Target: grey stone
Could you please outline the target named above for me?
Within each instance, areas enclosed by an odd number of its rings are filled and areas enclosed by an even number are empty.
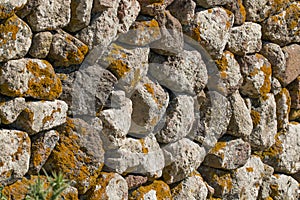
[[[192,0],[175,0],[168,8],[172,15],[178,19],[182,25],[187,25],[193,20],[195,13],[196,3]],[[181,10],[180,11],[180,12],[177,11]]]
[[[5,124],[10,124],[14,122],[22,111],[26,108],[25,98],[9,98],[2,96],[0,96],[0,123]]]
[[[282,82],[283,86],[285,86],[289,84],[294,80],[300,75],[300,71],[298,63],[300,62],[299,54],[300,52],[300,45],[296,44],[291,44],[293,45],[286,46],[281,49],[283,50],[286,60],[286,68],[285,68],[283,73],[278,76],[278,79]]]
[[[117,9],[119,5],[120,0],[93,0],[93,10],[92,10],[94,14],[102,12],[108,9],[108,8],[112,8]]]
[[[271,85],[271,92],[275,95],[277,95],[282,89],[282,87],[279,80],[273,77],[272,76]]]
[[[10,17],[15,14],[14,13],[22,8],[27,2],[27,0],[2,0],[0,3],[1,10],[0,13],[0,19],[5,19]]]
[[[285,129],[288,127],[289,121],[289,115],[291,104],[291,98],[289,92],[286,88],[283,88],[280,93],[279,93],[275,96],[276,104],[277,125],[277,130]]]
[[[134,175],[127,175],[125,179],[127,183],[129,189],[131,189],[141,186],[147,182],[148,180],[148,178],[144,176]]]
[[[138,0],[141,6],[141,14],[149,15],[151,16],[155,16],[160,12],[164,11],[174,0],[154,0],[156,1],[150,0]]]
[[[129,32],[128,31],[130,27],[134,22],[139,14],[141,8],[139,3],[138,0],[120,0],[120,2],[118,10],[119,25],[118,32],[123,33]]]
[[[36,34],[35,34],[32,40],[32,45],[29,52],[30,55],[35,58],[41,58],[39,59],[46,58],[50,50],[53,37],[54,36],[50,33],[52,32],[40,32]]]
[[[287,87],[290,93],[291,97],[291,108],[296,109],[300,109],[300,96],[299,92],[300,86],[300,76],[298,76],[292,83],[287,86],[289,87]]]
[[[245,22],[246,18],[246,12],[245,8],[243,4],[243,0],[235,0],[237,1],[232,1],[226,4],[225,7],[227,9],[231,11],[234,15],[234,25],[241,25]]]
[[[232,2],[232,0],[195,0],[195,1],[197,4],[198,5],[203,7],[206,8],[214,7],[220,5],[225,5]]]

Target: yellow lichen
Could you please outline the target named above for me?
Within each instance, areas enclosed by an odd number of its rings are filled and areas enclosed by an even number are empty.
[[[253,172],[254,171],[252,167],[247,167],[246,170],[248,172]]]
[[[0,42],[0,47],[5,44],[10,40],[16,40],[17,38],[17,34],[20,30],[20,26],[21,22],[17,16],[15,15],[14,15],[8,19],[2,24],[0,24],[0,32],[2,35]],[[4,37],[5,36],[7,37]]]
[[[159,109],[163,108],[162,107],[162,105],[159,100],[156,96],[154,88],[150,83],[145,83],[147,84],[144,84],[145,89],[151,94],[153,99],[158,106]]]
[[[254,127],[256,127],[260,122],[261,117],[259,112],[255,111],[256,110],[251,110],[251,114],[250,112],[253,124]]]
[[[139,140],[142,146],[142,152],[145,154],[147,154],[149,151],[147,147],[145,145],[145,139],[143,138]]]
[[[272,69],[270,64],[266,65],[264,65],[260,68],[264,73],[264,83],[260,89],[260,93],[263,98],[263,99],[267,99],[267,94],[270,92],[271,88],[271,81]]]
[[[242,17],[242,23],[244,23],[246,19],[246,11],[244,6],[242,0],[238,0],[238,4],[240,13]]]
[[[275,136],[275,144],[273,145],[267,150],[263,152],[262,151],[261,157],[264,158],[272,159],[273,160],[278,161],[278,157],[282,152],[283,154],[283,149],[282,142],[279,137],[280,137],[280,135],[284,133],[280,132],[278,132]]]
[[[126,73],[130,71],[130,68],[129,67],[124,61],[120,60],[115,60],[111,62],[110,63],[107,69],[113,73],[117,78],[117,79],[121,79]]]

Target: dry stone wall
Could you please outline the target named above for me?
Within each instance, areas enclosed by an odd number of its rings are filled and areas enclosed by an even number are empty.
[[[79,200],[189,200],[222,199],[297,200],[300,196],[300,1],[291,0],[108,0],[1,0],[0,5],[0,185],[4,187],[3,194],[10,199],[24,200],[30,186],[45,169],[50,175],[52,171],[62,172],[71,184],[64,192],[61,199]]]

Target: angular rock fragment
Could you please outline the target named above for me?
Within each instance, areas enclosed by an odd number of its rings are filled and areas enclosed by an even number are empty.
[[[138,0],[141,6],[141,14],[149,15],[151,16],[155,16],[160,12],[165,10],[174,0],[142,0]]]
[[[9,98],[2,96],[0,96],[0,123],[5,124],[10,124],[14,122],[22,111],[26,108],[25,98]]]
[[[139,3],[138,0],[121,0],[119,6],[118,11],[119,25],[118,32],[120,33],[124,33],[128,32],[129,29],[132,24],[134,23],[136,19],[139,14],[141,8]]]
[[[139,187],[146,183],[148,180],[148,178],[144,176],[134,175],[127,175],[125,179],[128,185],[128,188],[131,189]]]
[[[38,1],[35,6],[27,17],[27,20],[31,28],[36,32],[47,30],[53,30],[64,27],[70,22],[71,14],[71,0],[44,0],[42,1]]]
[[[226,5],[228,3],[232,2],[232,0],[195,0],[195,1],[197,4],[198,5],[203,7],[206,8],[214,7],[220,5]]]
[[[104,11],[108,9],[108,8],[112,8],[117,9],[119,4],[120,0],[93,0],[93,14],[96,14]]]
[[[228,43],[228,49],[232,52],[237,55],[243,56],[243,55],[252,53],[259,52],[262,46],[261,36],[262,36],[261,30],[261,26],[258,24],[250,22],[245,22],[243,25],[235,27],[232,28]]]
[[[286,88],[283,88],[280,93],[275,96],[276,103],[276,107],[277,123],[278,130],[285,129],[288,127],[289,121],[289,115],[291,104],[291,98],[289,92]]]
[[[5,19],[11,17],[14,13],[22,8],[27,2],[27,0],[8,0],[10,1],[5,0],[0,2],[0,19]]]
[[[300,74],[300,70],[299,65],[300,59],[298,55],[300,54],[300,45],[296,44],[291,44],[293,45],[286,46],[282,48],[283,51],[285,55],[286,61],[286,67],[284,70],[284,71],[278,78],[282,83],[285,86],[289,84],[297,78]]]
[[[0,155],[0,184],[5,185],[10,184],[23,177],[27,172],[29,168],[30,150],[31,141],[27,133],[15,130],[11,130],[1,129],[0,132],[0,144],[1,148]]]
[[[53,37],[54,36],[50,33],[52,32],[40,32],[36,34],[35,34],[32,40],[32,45],[30,49],[29,54],[33,57],[43,59],[41,58],[46,58],[50,50]]]
[[[300,109],[300,76],[299,76],[287,87],[290,93],[291,97],[291,108],[296,109]]]
[[[235,0],[237,1],[232,1],[227,3],[225,6],[225,8],[231,11],[234,15],[234,25],[241,25],[245,22],[246,18],[246,12],[245,8],[243,4],[243,0]]]
[[[278,79],[277,79],[273,77],[272,76],[271,87],[271,93],[274,93],[272,94],[277,95],[282,89],[282,87]]]
[[[179,20],[182,25],[187,25],[193,20],[195,13],[196,3],[192,0],[175,0],[168,8],[169,11],[170,9],[170,13]],[[180,12],[177,11],[180,10]]]
[[[51,64],[45,60],[33,59],[23,58],[25,59],[13,60],[9,61],[0,67],[0,93],[8,96],[15,97],[31,97],[36,99],[51,100],[58,98],[62,91],[61,82],[59,78],[57,77]]]
[[[4,62],[9,60],[21,58],[25,56],[29,50],[31,44],[32,32],[29,26],[22,20],[18,17],[18,16],[14,15],[13,16],[3,21],[0,26],[1,39],[0,44],[0,62]]]

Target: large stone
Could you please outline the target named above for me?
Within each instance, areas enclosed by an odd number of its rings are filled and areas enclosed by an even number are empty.
[[[118,10],[119,25],[118,32],[122,33],[126,33],[134,22],[139,14],[141,8],[139,3],[138,0],[120,0],[120,2]]]
[[[104,11],[108,9],[109,8],[113,8],[117,9],[119,4],[120,0],[93,0],[93,14],[96,14]]]
[[[99,132],[99,126],[96,124],[90,124],[80,119],[69,119],[68,122],[57,130],[60,135],[60,139],[51,154],[44,167],[47,171],[59,171],[63,173],[66,179],[72,180],[74,182],[74,186],[78,189],[79,194],[84,194],[89,189],[93,186],[103,166],[104,162],[104,151],[102,147],[102,143]]]
[[[288,127],[289,121],[289,115],[291,104],[291,98],[289,92],[286,88],[283,88],[280,93],[279,93],[275,96],[276,104],[277,125],[277,128],[278,130],[285,129]]]
[[[187,25],[193,20],[195,13],[196,3],[192,0],[175,0],[168,8],[169,11],[170,9],[171,14],[179,20],[182,25]],[[177,11],[180,10],[180,12]]]
[[[149,15],[151,16],[155,16],[160,12],[165,10],[174,0],[142,0],[138,0],[141,6],[141,14]]]
[[[68,108],[67,104],[64,101],[57,100],[53,101],[36,101],[28,102],[25,109],[19,116],[13,126],[21,130],[28,132],[30,134],[34,134],[43,131],[48,130],[61,125],[66,122],[66,115]]]
[[[197,144],[186,138],[184,138],[176,142],[167,145],[162,148],[164,153],[165,161],[165,167],[163,170],[163,177],[166,183],[171,184],[182,180],[188,176],[192,172],[198,168],[204,159],[205,154],[205,150]]]
[[[300,23],[299,19],[300,13],[300,3],[298,2],[294,2],[296,3],[291,4],[287,9],[280,13],[272,16],[267,19],[262,23],[263,37],[265,40],[269,40],[280,45],[280,46],[284,46],[290,43],[300,42]]]
[[[0,93],[8,96],[15,97],[31,97],[36,99],[51,100],[58,98],[62,91],[61,82],[59,78],[57,77],[51,64],[45,60],[31,59],[23,58],[25,59],[13,60],[9,61],[0,67]]]
[[[298,55],[300,54],[300,45],[296,44],[291,44],[293,45],[286,46],[281,49],[283,50],[286,60],[286,67],[284,70],[284,71],[278,78],[282,83],[285,86],[289,84],[294,80],[300,75],[300,70],[299,65],[300,59]]]
[[[29,168],[30,151],[30,147],[31,143],[27,133],[15,130],[11,130],[1,129],[0,132],[0,144],[1,148],[0,157],[0,184],[5,185],[10,184],[23,177],[27,172]]]
[[[60,66],[67,67],[71,65],[80,64],[82,63],[88,51],[88,46],[83,43],[79,40],[71,35],[61,30],[59,30],[54,36],[53,34],[53,38],[50,50],[48,57],[50,61],[52,61],[53,65],[56,67]]]
[[[226,4],[225,7],[227,9],[231,11],[234,15],[234,25],[241,25],[245,22],[246,18],[246,12],[245,8],[243,4],[243,0],[235,0],[237,1],[232,1]]]
[[[205,48],[214,59],[218,59],[222,57],[221,56],[224,50],[230,36],[231,27],[232,27],[234,19],[233,14],[222,8],[218,7],[210,9],[201,11],[196,13],[193,22],[184,28],[185,33],[205,47]]]
[[[235,54],[242,56],[246,54],[250,54],[252,53],[259,52],[262,46],[261,36],[262,36],[261,30],[261,26],[258,24],[250,22],[245,22],[243,25],[235,27],[232,28],[230,36],[228,43],[228,49]]]
[[[168,143],[175,142],[179,140],[188,135],[192,128],[195,119],[194,116],[194,99],[190,96],[184,95],[180,95],[172,99],[167,109],[166,116],[164,120],[164,124],[163,128],[156,134],[157,141],[161,143]]]
[[[37,32],[47,30],[53,30],[64,27],[70,22],[71,14],[71,0],[40,0],[31,12],[27,17],[27,20],[33,30]]]
[[[0,96],[0,123],[5,124],[10,124],[14,122],[22,111],[26,108],[25,98],[9,98],[2,96]]]
[[[220,5],[225,5],[233,1],[231,0],[195,0],[195,1],[197,4],[198,5],[203,7],[206,8],[214,7]]]
[[[291,108],[296,109],[300,109],[300,76],[299,76],[287,87],[290,93],[291,97]]]
[[[35,34],[32,40],[32,45],[30,49],[29,54],[33,57],[43,59],[41,58],[46,58],[50,50],[53,37],[54,36],[50,33],[52,32],[40,32],[36,34]]]
[[[2,0],[0,3],[0,19],[5,19],[11,17],[14,13],[22,8],[27,2],[27,0]]]
[[[0,26],[0,33],[1,38],[0,45],[0,62],[4,62],[9,60],[21,58],[25,56],[29,50],[31,44],[32,32],[29,26],[23,21],[15,15],[13,15],[13,16],[3,21]]]
[[[193,49],[183,50],[179,55],[166,58],[166,57],[155,55],[150,56],[149,73],[162,85],[169,89],[174,93],[184,93],[194,95],[199,92],[204,88],[207,83],[208,77],[205,63],[201,55],[197,50]]]

